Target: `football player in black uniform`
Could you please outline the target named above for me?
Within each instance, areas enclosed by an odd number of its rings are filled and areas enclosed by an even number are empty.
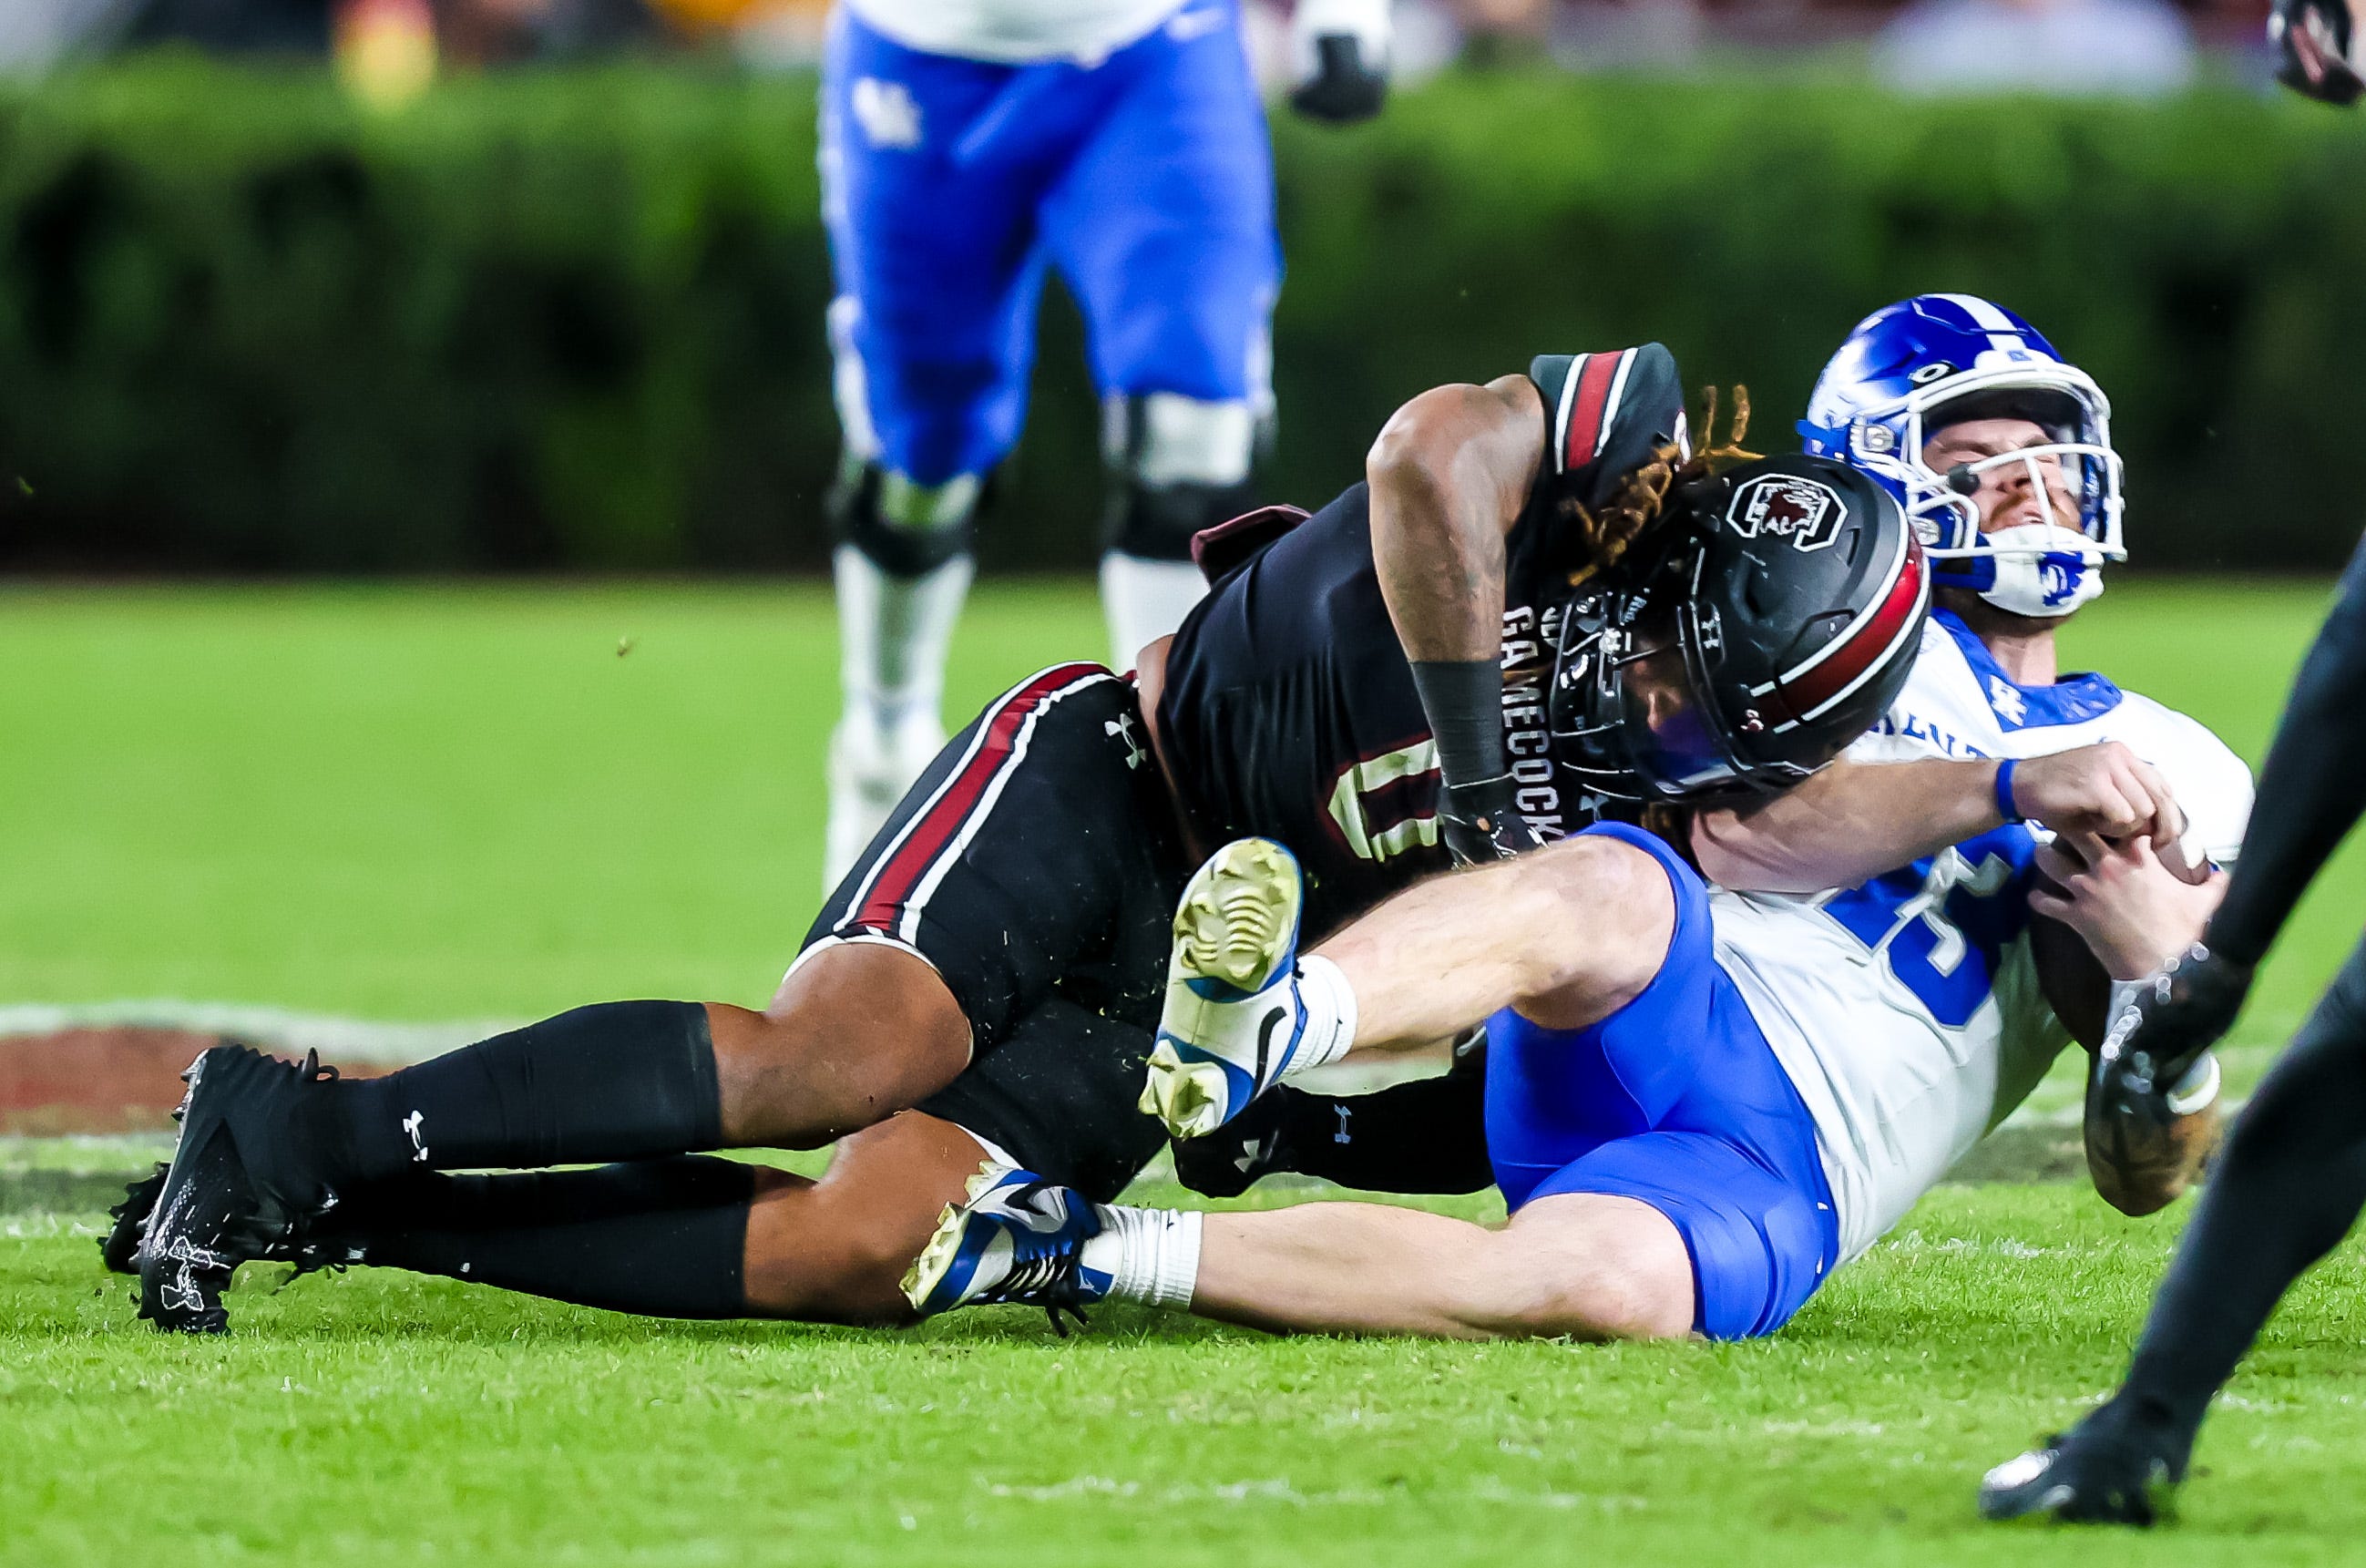
[[[1572,580],[1609,566],[1663,511],[1683,521],[1685,436],[1673,360],[1654,346],[1538,362],[1531,376],[1424,393],[1391,421],[1361,484],[1297,527],[1251,522],[1204,542],[1218,586],[1169,645],[1146,649],[1138,682],[1093,665],[1061,665],[1019,684],[945,748],[826,906],[769,1008],[641,1000],[587,1006],[380,1078],[356,1081],[222,1045],[194,1065],[175,1160],[126,1204],[106,1246],[109,1262],[141,1273],[141,1314],[164,1329],[220,1330],[222,1288],[242,1260],[392,1266],[651,1315],[907,1321],[898,1277],[986,1152],[1112,1197],[1164,1142],[1156,1122],[1134,1109],[1161,1003],[1175,900],[1204,847],[1243,831],[1279,838],[1307,856],[1316,922],[1335,923],[1449,860],[1504,852],[1588,821],[1595,806],[1532,719],[1529,692]],[[818,1181],[702,1156],[706,1150],[836,1141],[834,1162]],[[1836,799],[1830,853],[1864,852],[1859,823],[1884,795],[1842,777],[1815,781]]]

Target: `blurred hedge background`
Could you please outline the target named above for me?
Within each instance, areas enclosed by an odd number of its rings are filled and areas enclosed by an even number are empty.
[[[455,80],[397,115],[357,109],[320,74],[154,59],[9,89],[0,99],[0,563],[19,568],[342,571],[806,567],[825,556],[817,501],[834,463],[811,84],[654,63]],[[2030,315],[2110,390],[2130,476],[2130,543],[2145,566],[2270,570],[2336,565],[2366,519],[2354,458],[2366,416],[2366,122],[2286,100],[2207,91],[2163,104],[1896,100],[1858,83],[1448,73],[1348,133],[1275,121],[1288,274],[1276,332],[1281,437],[1261,481],[1269,495],[1316,503],[1354,477],[1377,423],[1422,386],[1518,370],[1533,353],[1665,340],[1696,382],[1749,383],[1762,444],[1784,445],[1815,371],[1854,319],[1889,299],[1929,288],[1985,292]],[[988,568],[1065,569],[1088,564],[1099,499],[1094,417],[1071,310],[1048,303],[1031,434],[1002,483],[984,548]]]

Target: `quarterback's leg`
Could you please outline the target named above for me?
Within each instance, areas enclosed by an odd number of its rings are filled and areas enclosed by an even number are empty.
[[[1509,1012],[1490,1022],[1486,1121],[1489,1152],[1515,1217],[1500,1234],[1446,1218],[1367,1204],[1320,1204],[1267,1213],[1204,1216],[1080,1204],[1064,1194],[1021,1203],[989,1191],[941,1226],[918,1269],[953,1254],[947,1234],[959,1232],[984,1265],[967,1270],[964,1290],[915,1297],[931,1307],[1002,1299],[1059,1276],[1088,1302],[1096,1292],[1275,1327],[1463,1335],[1571,1334],[1595,1337],[1684,1334],[1739,1337],[1772,1332],[1797,1310],[1837,1263],[1841,1236],[1812,1118],[1736,988],[1717,964],[1707,890],[1695,873],[1656,839],[1620,829],[1595,835],[1640,860],[1659,883],[1661,949],[1643,985],[1613,1007],[1569,997],[1572,1025],[1554,1028]],[[1053,1251],[1076,1260],[1065,1272],[1039,1260],[1024,1274],[977,1245],[982,1228],[1015,1229],[1009,1211],[1025,1208],[1018,1225],[1060,1233]]]
[[[839,292],[828,315],[845,455],[828,504],[838,542],[833,564],[841,635],[842,716],[832,737],[825,885],[837,884],[943,739],[939,706],[948,643],[971,579],[974,516],[985,478],[1019,438],[1042,267],[1032,235],[1039,179],[1026,170],[963,163],[962,138],[1024,74],[1014,68],[906,50],[842,8],[832,19],[825,65],[822,131],[825,211]]]
[[[1203,1137],[1231,1120],[1274,1081],[1357,1051],[1404,1049],[1461,1035],[1505,1007],[1552,1028],[1581,1028],[1620,1009],[1649,985],[1668,948],[1675,910],[1660,841],[1637,828],[1605,823],[1527,856],[1430,879],[1385,902],[1300,961],[1294,949],[1301,890],[1296,863],[1277,845],[1253,839],[1225,846],[1194,874],[1180,908],[1160,1043],[1150,1061],[1144,1103],[1177,1137]]]
[[[1253,449],[1270,419],[1269,319],[1280,272],[1265,115],[1245,62],[1234,0],[1193,6],[1100,67],[1116,90],[1103,117],[1042,207],[1044,242],[1079,301],[1087,326],[1094,378],[1104,399],[1104,452],[1111,473],[1100,575],[1116,668],[1130,668],[1143,646],[1174,630],[1205,587],[1190,558],[1191,536],[1245,510]]]

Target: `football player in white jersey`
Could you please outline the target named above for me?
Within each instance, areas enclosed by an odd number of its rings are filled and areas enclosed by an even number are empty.
[[[2118,556],[2119,479],[2102,394],[2021,319],[1971,297],[1923,296],[1869,317],[1824,372],[1802,433],[1892,490],[1921,528],[1940,591],[1914,674],[1848,766],[1894,769],[1891,808],[1874,818],[1831,811],[1829,773],[1757,807],[1701,814],[1691,826],[1698,873],[1662,840],[1625,827],[1597,828],[1522,859],[1421,884],[1298,959],[1296,869],[1279,847],[1248,840],[1219,851],[1184,896],[1165,1024],[1145,1100],[1178,1135],[1206,1132],[1280,1076],[1347,1054],[1439,1039],[1488,1020],[1487,1146],[1513,1216],[1501,1230],[1367,1202],[1213,1215],[1091,1205],[1020,1172],[988,1167],[916,1264],[907,1289],[920,1310],[1010,1300],[1065,1309],[1113,1295],[1272,1327],[1473,1335],[1744,1337],[1778,1329],[1837,1267],[1861,1253],[2033,1088],[2070,1036],[2056,1003],[2093,1046],[2104,1009],[2091,967],[2124,985],[2192,942],[2217,900],[2250,805],[2248,771],[2202,726],[2094,675],[2060,675],[2053,628],[2101,590],[2100,565]],[[2203,1059],[2139,1137],[2090,1136],[2090,1160],[2104,1195],[2131,1213],[2162,1207],[2186,1184],[2215,1134],[2215,1064]],[[2050,807],[2063,772],[2101,761],[2124,769],[2124,809],[2075,818]],[[1709,880],[1841,891],[1738,894],[1710,888]],[[2033,917],[2057,922],[2085,943],[2033,940]]]
[[[838,287],[828,315],[845,453],[828,506],[835,530],[844,711],[832,739],[826,885],[839,883],[944,740],[938,710],[948,641],[972,575],[972,521],[986,479],[1020,435],[1042,278],[1055,268],[1083,313],[1111,474],[1100,572],[1116,670],[1177,626],[1204,586],[1189,551],[1192,535],[1243,511],[1255,440],[1270,417],[1268,321],[1280,273],[1266,120],[1240,36],[1238,0],[842,0],[831,21],[824,66],[821,159],[825,211]],[[1299,110],[1320,119],[1358,119],[1380,107],[1389,34],[1388,0],[1298,0]]]

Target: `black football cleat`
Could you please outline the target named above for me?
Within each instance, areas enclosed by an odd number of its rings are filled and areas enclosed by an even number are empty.
[[[2169,1514],[2172,1490],[2182,1480],[2183,1463],[2170,1454],[2162,1435],[2111,1417],[2113,1407],[2108,1404],[2068,1432],[1987,1472],[1977,1496],[1980,1515],[1992,1522],[2040,1517],[2071,1524],[2112,1524],[2148,1528]]]
[[[141,1283],[140,1315],[167,1332],[221,1333],[228,1327],[221,1299],[239,1264],[295,1250],[313,1221],[336,1206],[336,1193],[312,1172],[287,1131],[295,1124],[295,1099],[337,1076],[310,1055],[300,1066],[272,1057],[248,1047],[225,1044],[203,1052],[187,1072],[179,1143],[158,1192],[137,1258]]]
[[[108,1210],[112,1225],[99,1242],[104,1265],[110,1272],[134,1276],[140,1271],[139,1253],[170,1167],[159,1162],[151,1174],[129,1184],[124,1200]]]

